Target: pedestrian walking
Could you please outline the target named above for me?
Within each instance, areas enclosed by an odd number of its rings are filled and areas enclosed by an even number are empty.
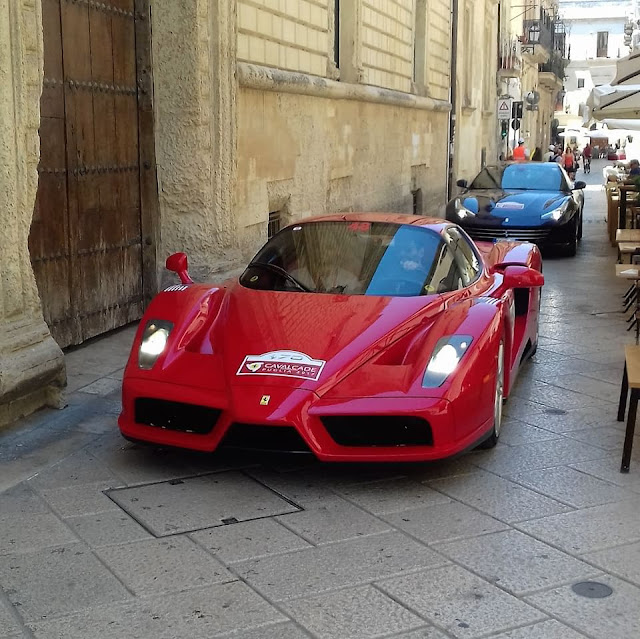
[[[514,148],[512,156],[514,160],[524,160],[528,159],[528,155],[527,150],[524,145],[524,139],[520,138],[518,141],[518,147]]]
[[[565,169],[569,175],[572,179],[575,175],[575,157],[570,147],[567,145],[565,152],[562,157],[562,163]]]

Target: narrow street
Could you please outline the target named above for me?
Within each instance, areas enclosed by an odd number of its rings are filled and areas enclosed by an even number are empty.
[[[0,639],[212,638],[271,639],[396,637],[406,639],[629,639],[640,635],[640,441],[636,445],[629,475],[619,473],[625,425],[615,421],[625,344],[634,342],[621,311],[625,283],[615,279],[616,252],[607,242],[601,159],[586,178],[584,236],[576,258],[546,258],[539,349],[523,371],[505,408],[506,417],[498,447],[435,464],[389,465],[323,465],[306,456],[226,451],[210,456],[142,447],[122,440],[116,425],[121,378],[135,328],[128,327],[66,353],[69,386],[65,410],[43,410],[0,432]],[[581,588],[575,585],[587,581],[604,585]]]

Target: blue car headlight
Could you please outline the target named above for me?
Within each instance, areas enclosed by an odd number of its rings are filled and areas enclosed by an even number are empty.
[[[144,331],[138,354],[138,365],[140,369],[149,370],[153,367],[160,356],[165,350],[167,345],[170,333],[173,327],[173,323],[168,321],[160,320],[152,320],[147,323]]]
[[[570,201],[567,199],[559,206],[551,211],[548,212],[541,215],[541,220],[548,220],[559,221],[565,216],[569,209]]]
[[[422,384],[422,388],[436,388],[440,386],[445,382],[449,375],[455,371],[458,366],[461,359],[469,347],[473,340],[472,336],[466,335],[455,335],[442,338],[437,342],[424,374]]]
[[[464,219],[468,217],[475,217],[475,213],[464,206],[460,199],[456,199],[454,203],[454,209],[459,219]]]

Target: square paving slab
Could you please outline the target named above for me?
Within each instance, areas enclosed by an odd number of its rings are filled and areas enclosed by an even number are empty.
[[[109,491],[108,495],[122,508],[153,534],[158,537],[188,532],[245,521],[296,512],[300,509],[270,489],[239,471],[224,472]]]

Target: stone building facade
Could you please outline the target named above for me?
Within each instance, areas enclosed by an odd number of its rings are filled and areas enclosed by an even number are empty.
[[[73,227],[85,218],[69,215],[64,227],[71,247],[81,246],[70,258],[69,277],[85,267],[73,286],[100,286],[116,272],[101,273],[99,257],[123,254],[118,270],[139,259],[145,282],[133,301],[139,305],[162,283],[164,258],[173,251],[186,250],[196,279],[220,277],[238,267],[277,228],[310,215],[351,210],[438,214],[446,200],[450,77],[450,5],[448,0],[217,0],[114,0],[98,3],[87,0],[0,0],[0,79],[13,90],[0,93],[0,126],[4,127],[0,149],[0,221],[5,231],[0,240],[0,425],[45,404],[58,405],[64,383],[64,358],[44,319],[56,336],[61,320],[51,321],[51,298],[57,294],[43,265],[66,259],[65,250],[48,247],[49,254],[39,256],[35,279],[30,261],[29,234],[35,205],[41,227],[46,213],[55,229],[57,209],[38,188],[38,165],[42,188],[44,157],[58,157],[64,166],[44,171],[71,212],[74,197],[95,180],[101,197],[87,211],[87,229]],[[75,25],[94,25],[100,26],[113,57],[124,68],[128,64],[118,47],[135,42],[135,79],[120,82],[104,60],[80,71],[67,69],[68,55],[57,71],[51,60],[55,47],[75,46]],[[118,240],[109,218],[133,172],[138,173],[142,221],[135,237]],[[139,137],[148,142],[127,165],[117,164],[123,134],[117,118],[137,100]],[[65,343],[76,343],[123,320],[118,298],[104,309],[89,309],[78,315],[107,318],[83,331],[68,332]],[[61,153],[42,137],[42,163],[39,158],[40,94],[44,116],[66,118],[67,148]],[[83,140],[69,140],[69,133],[83,132],[87,122],[78,119],[78,104],[93,103],[95,149],[79,148]],[[111,160],[99,161],[98,129],[106,113],[118,141]],[[65,312],[79,314],[77,303],[101,297],[81,290]],[[102,43],[92,41],[99,29],[86,29],[90,54],[101,55]],[[67,107],[58,115],[50,110],[55,96]],[[143,50],[146,34],[152,34],[149,52]],[[64,110],[73,104],[75,121]]]
[[[561,95],[568,52],[566,33],[566,28],[559,15],[558,0],[510,0],[500,3],[498,68],[499,92],[523,103],[523,116],[517,133],[510,129],[508,139],[500,144],[504,153],[513,148],[518,138],[522,137],[532,153],[537,146],[543,154],[553,140],[554,122],[554,112]]]

